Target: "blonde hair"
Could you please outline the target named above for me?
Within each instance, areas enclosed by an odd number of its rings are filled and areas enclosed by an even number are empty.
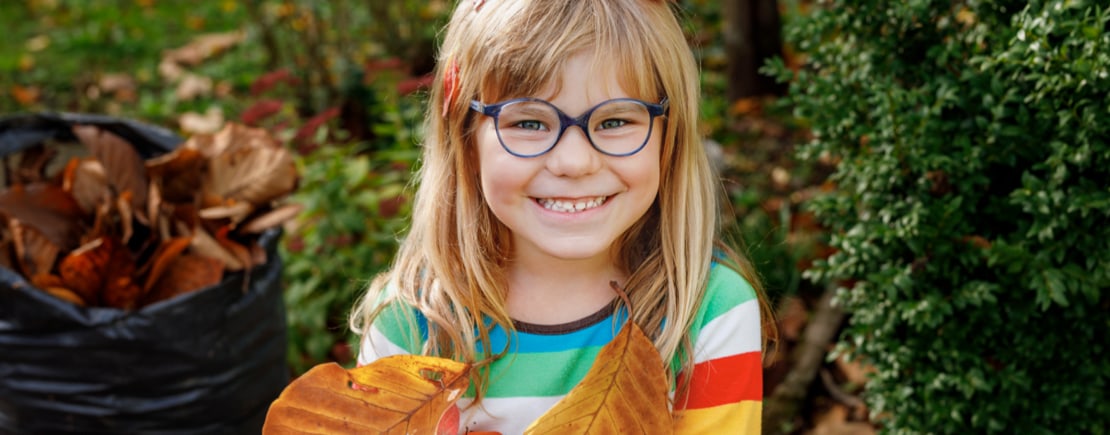
[[[619,240],[618,264],[630,277],[621,287],[629,297],[631,319],[651,337],[666,362],[680,357],[686,370],[693,361],[688,334],[708,281],[710,263],[716,249],[719,232],[719,183],[704,150],[699,131],[699,77],[696,63],[669,2],[657,0],[592,0],[570,1],[530,0],[490,1],[476,11],[472,2],[460,1],[447,27],[430,96],[422,165],[419,174],[411,227],[390,271],[377,278],[351,315],[351,326],[357,333],[367,331],[381,307],[381,294],[388,283],[394,290],[388,295],[416,308],[428,319],[428,336],[422,352],[479,364],[497,358],[486,345],[478,356],[475,342],[488,342],[490,330],[495,324],[510,332],[514,328],[506,307],[507,288],[503,268],[511,254],[510,231],[493,215],[481,192],[473,129],[478,120],[468,106],[470,99],[489,102],[536,94],[545,84],[556,83],[564,62],[576,54],[592,52],[598,65],[614,65],[625,91],[644,101],[670,100],[662,142],[660,184],[656,202]],[[759,281],[745,261],[730,255],[725,263],[737,269],[762,294]],[[479,401],[489,374],[478,370],[477,391]],[[448,78],[457,72],[457,86]],[[765,321],[770,314],[762,302]]]

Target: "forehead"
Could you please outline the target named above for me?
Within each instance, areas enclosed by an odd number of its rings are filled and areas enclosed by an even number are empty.
[[[626,97],[641,97],[629,89],[635,89],[635,78],[613,64],[598,62],[590,53],[580,53],[565,60],[559,73],[550,78],[546,84],[538,89],[534,96],[550,100],[583,98],[588,101],[599,102],[606,99]]]
[[[536,97],[551,100],[569,88],[580,88],[585,90],[588,98],[603,98],[630,97],[649,101],[657,98],[656,93],[657,86],[655,78],[651,72],[631,67],[629,63],[621,61],[620,56],[605,56],[594,50],[583,50],[556,59],[540,60],[532,64],[519,65],[516,69],[511,67],[485,74],[486,79],[481,87],[483,101],[501,101],[507,99],[523,97]]]

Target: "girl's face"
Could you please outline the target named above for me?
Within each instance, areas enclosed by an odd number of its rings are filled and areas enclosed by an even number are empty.
[[[656,117],[645,146],[635,154],[621,157],[606,155],[593,148],[583,130],[574,126],[569,127],[551,150],[536,157],[516,157],[502,148],[492,116],[479,116],[476,137],[483,194],[494,215],[512,231],[515,261],[591,260],[610,263],[617,239],[647,211],[655,199],[659,188],[661,142],[663,121]],[[536,97],[545,99],[571,117],[577,117],[602,102],[617,98],[640,98],[626,93],[620,85],[615,68],[591,68],[591,53],[583,53],[569,59],[564,70],[555,80],[561,80],[558,94],[551,83]],[[526,128],[536,128],[538,123],[520,123]]]

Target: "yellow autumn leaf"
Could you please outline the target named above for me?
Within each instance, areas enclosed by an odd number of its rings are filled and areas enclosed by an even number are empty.
[[[316,366],[291,383],[271,405],[262,432],[267,435],[303,433],[326,433],[330,434],[377,433],[403,434],[418,433],[435,434],[441,418],[465,392],[469,385],[469,365],[442,358],[412,355],[399,355],[380,359],[371,364],[347,371],[335,363],[327,363]]]
[[[662,359],[653,344],[635,324],[629,323],[611,342],[601,349],[593,366],[580,383],[552,408],[526,429],[525,434],[602,434],[635,433],[672,434],[672,418],[668,404],[668,384]]]

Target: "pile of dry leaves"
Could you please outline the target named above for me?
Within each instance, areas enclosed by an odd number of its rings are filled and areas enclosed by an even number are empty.
[[[5,187],[0,193],[0,266],[20,272],[36,287],[76,304],[130,310],[221,282],[224,272],[244,270],[265,262],[265,252],[257,243],[258,235],[296,216],[301,206],[282,202],[297,187],[298,177],[292,156],[265,131],[230,123],[217,133],[194,136],[172,152],[145,160],[128,141],[94,125],[75,125],[72,129],[80,144],[76,146],[47,143],[36,145],[15,156],[4,156]]]

